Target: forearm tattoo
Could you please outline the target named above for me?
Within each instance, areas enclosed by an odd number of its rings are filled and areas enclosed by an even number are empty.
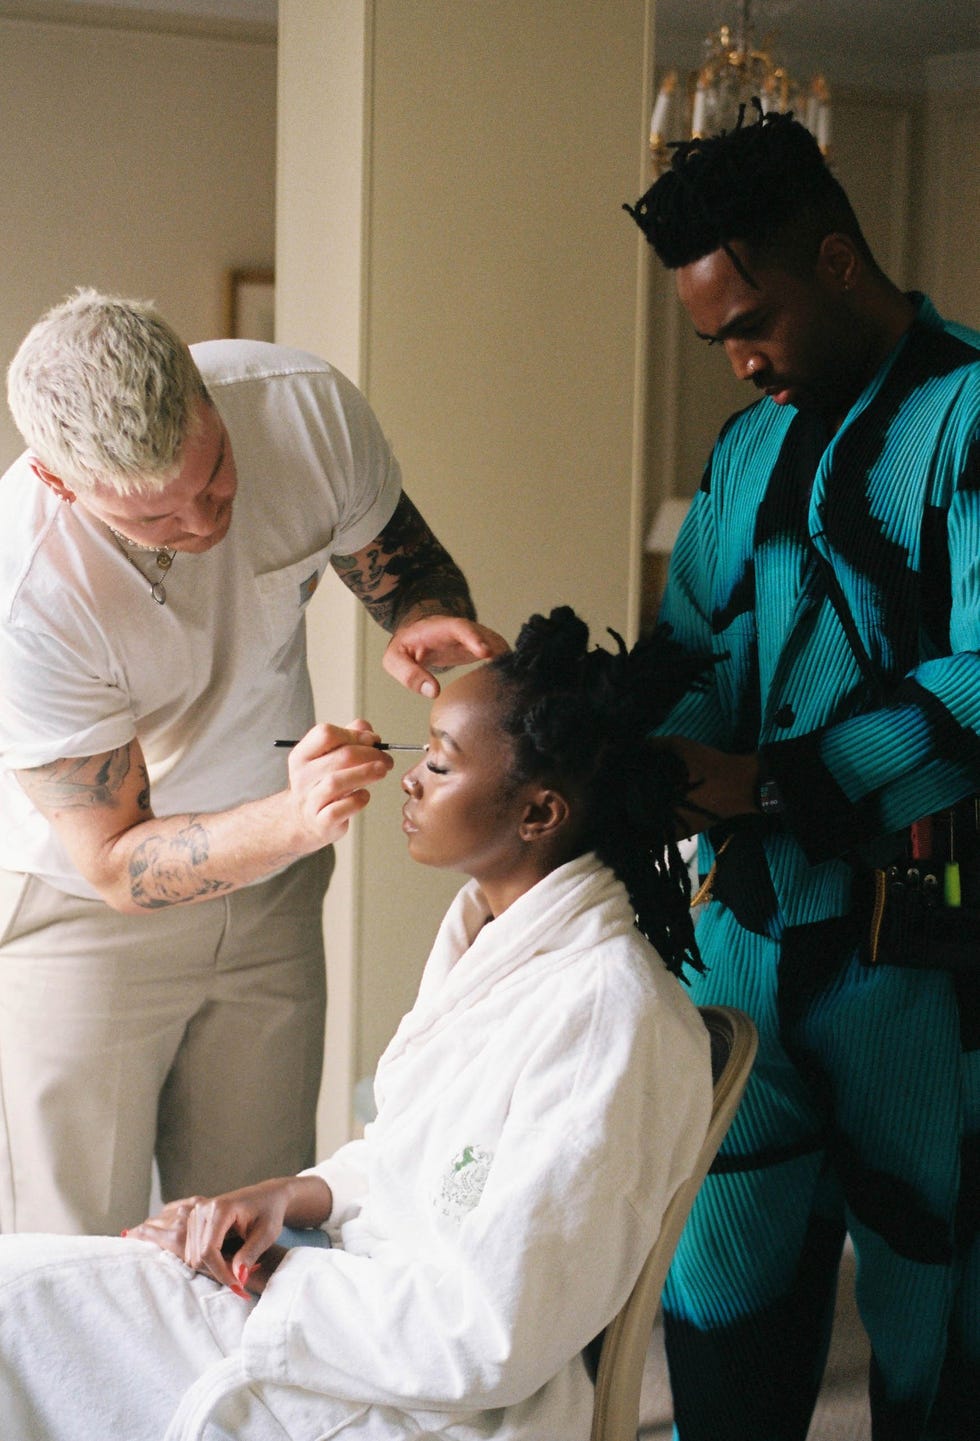
[[[233,883],[202,875],[201,869],[210,859],[210,838],[206,827],[197,816],[190,816],[181,829],[171,836],[155,835],[142,842],[134,851],[129,863],[130,891],[133,901],[142,908],[155,909],[222,894],[234,888]]]
[[[92,757],[67,758],[39,767],[18,771],[18,779],[27,796],[43,811],[90,808],[115,805],[131,766],[129,746],[124,747]],[[138,801],[142,809],[149,809],[149,787],[144,766],[143,773],[145,784]]]
[[[332,564],[343,581],[385,631],[394,632],[406,616],[453,615],[475,620],[475,611],[465,578],[449,554],[436,538],[410,499],[403,494],[391,519],[373,545],[354,555],[332,557]]]
[[[234,888],[234,884],[200,874],[210,858],[210,837],[200,818],[193,816],[184,819],[173,834],[155,833],[139,844],[133,852],[128,866],[131,899],[142,908],[153,909],[220,894]],[[23,789],[38,809],[45,813],[117,807],[132,764],[129,745],[92,757],[70,758],[16,773]],[[135,799],[141,822],[152,818],[149,779],[145,763],[139,762],[140,788]]]

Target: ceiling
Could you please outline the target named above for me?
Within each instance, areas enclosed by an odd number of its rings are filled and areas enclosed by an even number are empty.
[[[831,83],[877,84],[882,88],[917,87],[923,83],[926,59],[980,50],[980,4],[975,0],[752,0],[752,18],[757,42],[772,35],[777,53],[793,71],[825,70]],[[738,0],[656,0],[657,49],[673,64],[697,65],[702,38],[723,23],[734,24],[739,12]]]
[[[97,0],[99,8],[155,14],[170,13],[200,19],[235,20],[253,24],[264,24],[275,25],[277,18],[277,0]],[[88,0],[70,0],[71,4],[88,9],[93,8]],[[62,2],[58,0],[58,8],[65,8]]]
[[[773,30],[793,44],[840,50],[873,48],[884,54],[911,57],[957,52],[980,47],[980,7],[975,0],[753,0],[752,16],[757,36]],[[732,23],[739,11],[736,0],[658,0],[656,15],[659,28],[702,36],[724,22]]]
[[[778,55],[795,71],[825,70],[832,84],[876,84],[882,88],[919,88],[924,82],[924,61],[931,57],[980,50],[980,5],[977,0],[753,0],[753,17],[757,39],[774,36]],[[158,16],[185,17],[188,23],[251,27],[273,33],[277,17],[277,0],[97,0],[25,0],[34,14],[57,10],[63,15],[82,10],[100,12],[119,11],[133,21]],[[724,22],[735,23],[740,0],[656,0],[657,61],[692,68],[698,63],[702,38]],[[17,8],[17,0],[0,0],[0,13]]]

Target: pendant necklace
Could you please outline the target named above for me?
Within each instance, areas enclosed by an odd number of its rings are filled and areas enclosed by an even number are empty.
[[[176,553],[176,549],[163,546],[150,546],[133,541],[110,526],[109,528],[123,554],[133,567],[149,584],[151,597],[160,607],[166,604],[167,596],[164,581],[173,563]],[[139,551],[153,553],[155,563],[160,573],[155,580],[146,574],[133,558],[129,550],[130,546]]]

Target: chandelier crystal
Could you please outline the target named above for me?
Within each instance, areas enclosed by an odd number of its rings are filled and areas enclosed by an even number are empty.
[[[706,38],[701,66],[689,73],[683,92],[675,69],[666,74],[657,95],[650,126],[650,148],[656,174],[670,165],[669,140],[701,137],[732,128],[737,122],[740,107],[757,96],[764,110],[782,112],[791,109],[814,135],[825,157],[830,153],[830,94],[824,75],[815,75],[806,85],[798,85],[790,76],[788,70],[773,57],[768,36],[757,46],[751,16],[751,0],[741,0],[736,27],[725,24]]]

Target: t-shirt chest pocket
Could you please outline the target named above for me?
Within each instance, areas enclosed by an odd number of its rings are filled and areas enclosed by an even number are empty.
[[[270,659],[279,654],[294,638],[305,614],[309,601],[323,580],[331,552],[330,548],[324,548],[307,557],[282,568],[256,576],[255,581],[259,599],[258,610],[263,637]]]

